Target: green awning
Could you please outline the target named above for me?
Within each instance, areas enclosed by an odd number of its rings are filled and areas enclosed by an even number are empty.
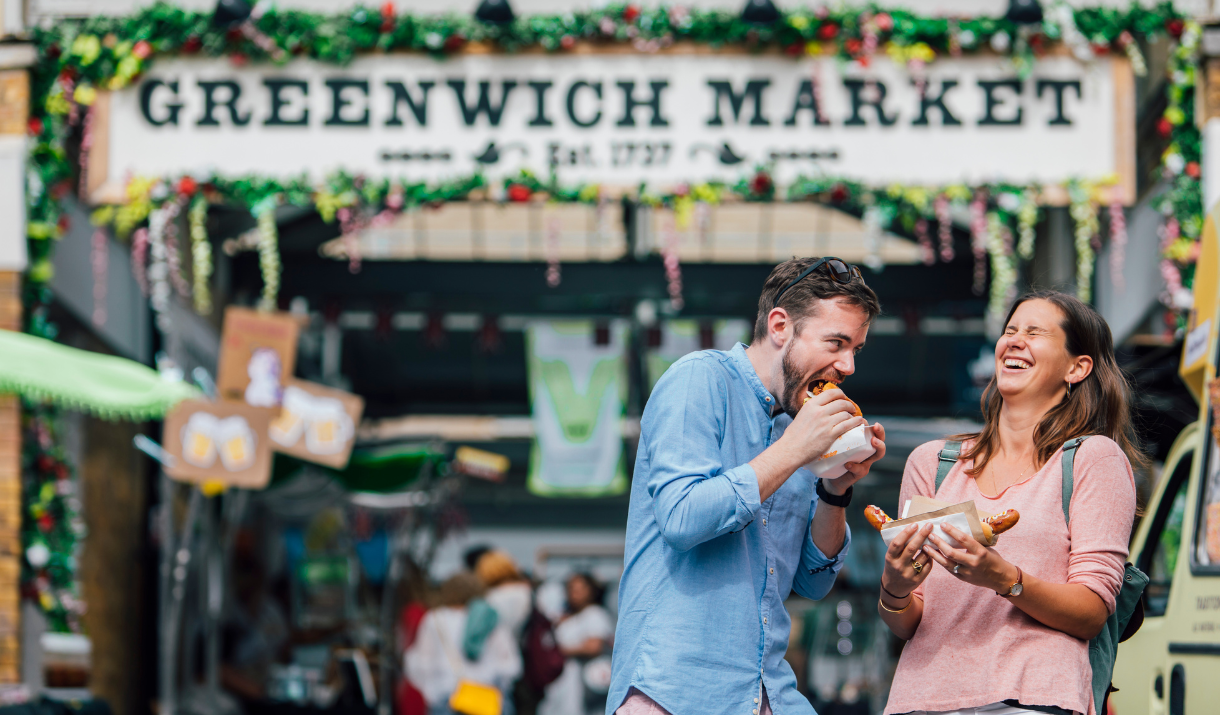
[[[340,470],[313,465],[341,484],[347,491],[376,492],[392,492],[401,490],[416,480],[425,468],[435,469],[445,461],[445,455],[426,446],[416,444],[354,450],[346,469]],[[274,457],[270,487],[291,480],[307,463],[289,455],[277,453]]]
[[[137,421],[162,418],[166,411],[181,400],[200,396],[200,391],[187,383],[163,379],[157,371],[135,361],[74,348],[45,339],[18,332],[0,330],[0,394],[18,394],[27,398],[49,400],[68,408],[88,412],[105,419],[123,419]]]

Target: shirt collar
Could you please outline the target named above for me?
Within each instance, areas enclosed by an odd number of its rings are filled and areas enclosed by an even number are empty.
[[[773,407],[777,404],[776,399],[765,387],[746,353],[746,345],[738,342],[730,352],[737,370],[754,393],[760,404],[768,416],[772,414]]]

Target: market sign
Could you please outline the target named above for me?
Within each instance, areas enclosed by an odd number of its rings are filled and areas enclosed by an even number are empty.
[[[316,179],[336,170],[417,180],[437,180],[482,172],[493,179],[527,169],[568,182],[663,186],[684,182],[737,179],[757,165],[770,164],[778,181],[823,173],[883,186],[892,182],[923,184],[998,182],[1056,184],[1078,176],[1117,174],[1128,201],[1134,186],[1134,93],[1128,61],[1110,56],[1083,64],[1067,56],[1040,57],[1029,77],[1019,78],[1009,58],[985,56],[936,60],[918,76],[881,56],[866,68],[829,59],[722,53],[643,55],[464,55],[444,60],[405,54],[361,58],[342,68],[299,59],[281,67],[238,67],[219,59],[162,60],[131,87],[101,98],[95,128],[106,149],[92,151],[91,183],[109,185],[109,196],[131,175],[170,176],[181,173],[308,175]]]

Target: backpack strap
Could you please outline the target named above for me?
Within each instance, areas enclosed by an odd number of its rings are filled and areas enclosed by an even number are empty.
[[[943,482],[954,465],[959,460],[962,446],[962,442],[946,442],[944,447],[940,451],[938,457],[938,467],[935,482],[935,489],[934,494],[938,492]]]
[[[1066,523],[1070,525],[1070,503],[1074,486],[1073,468],[1076,451],[1088,435],[1067,440],[1063,445],[1062,460],[1062,496],[1061,501]]]

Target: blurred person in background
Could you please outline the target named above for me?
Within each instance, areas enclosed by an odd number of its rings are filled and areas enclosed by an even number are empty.
[[[422,693],[432,715],[450,715],[449,700],[460,682],[464,680],[493,687],[505,693],[522,672],[522,662],[518,644],[507,628],[500,624],[494,609],[480,599],[484,585],[473,573],[462,572],[445,581],[440,588],[437,606],[429,611],[419,624],[415,640],[405,655],[405,669],[408,678]]]
[[[608,652],[614,635],[614,620],[603,606],[604,588],[589,573],[575,573],[566,582],[566,611],[555,625],[554,631],[557,644],[567,659],[562,674],[546,688],[546,694],[538,709],[538,715],[586,715],[586,703],[585,666],[591,661]]]
[[[485,552],[479,559],[474,570],[486,589],[484,599],[496,612],[499,618],[499,623],[505,626],[515,639],[519,640],[530,614],[533,602],[533,589],[528,579],[521,574],[514,560],[508,553],[498,550]]]

